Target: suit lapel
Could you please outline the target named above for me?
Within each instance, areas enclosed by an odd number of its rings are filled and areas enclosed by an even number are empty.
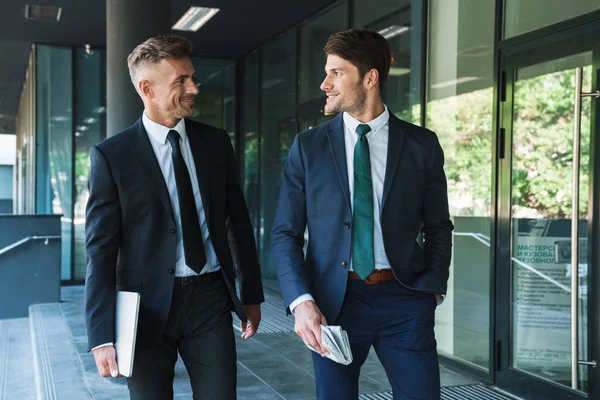
[[[341,186],[345,199],[350,210],[351,206],[349,194],[348,174],[345,144],[345,136],[343,120],[343,113],[340,113],[337,117],[330,122],[329,129],[327,136],[331,153],[333,158],[334,164],[336,168]]]
[[[142,166],[142,170],[151,183],[151,187],[159,198],[165,209],[173,221],[175,221],[174,215],[167,187],[161,170],[147,133],[140,118],[133,126],[133,134],[129,137],[131,138],[130,145],[132,152]]]
[[[211,156],[209,146],[207,146],[208,139],[204,133],[194,130],[193,128],[186,118],[186,134],[189,141],[194,161],[200,191],[205,215],[207,223],[209,223],[210,207],[210,176],[209,172],[211,168],[210,162]]]
[[[389,127],[389,133],[387,158],[381,209],[383,210],[392,185],[398,169],[399,162],[404,144],[405,136],[403,132],[398,119],[390,112]]]

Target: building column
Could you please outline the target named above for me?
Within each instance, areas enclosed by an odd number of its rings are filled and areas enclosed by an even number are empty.
[[[132,85],[129,75],[127,64],[127,57],[136,46],[151,37],[170,32],[171,22],[171,0],[107,0],[106,5],[107,55],[106,59],[107,67],[107,136],[115,135],[133,124],[140,116],[143,110],[143,103]]]

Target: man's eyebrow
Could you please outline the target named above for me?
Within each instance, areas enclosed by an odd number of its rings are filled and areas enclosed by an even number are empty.
[[[175,82],[183,78],[187,78],[191,75],[183,74],[179,76],[174,79],[173,82]],[[193,73],[191,76],[193,78],[196,76],[196,73]]]

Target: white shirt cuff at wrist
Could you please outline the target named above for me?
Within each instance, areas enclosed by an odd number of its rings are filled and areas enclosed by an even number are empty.
[[[300,304],[306,301],[313,300],[314,302],[314,300],[313,296],[307,293],[308,294],[305,294],[300,296],[291,303],[289,307],[292,314],[294,314],[294,309]]]
[[[112,342],[109,342],[102,344],[95,347],[90,350],[92,351],[99,348],[108,346],[112,346],[115,344]]]

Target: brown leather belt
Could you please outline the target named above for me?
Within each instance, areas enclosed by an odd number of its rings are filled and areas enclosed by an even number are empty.
[[[376,284],[381,282],[394,280],[396,279],[391,269],[378,269],[380,270],[375,270],[364,280],[360,278],[360,276],[353,271],[350,271],[348,275],[350,279],[361,280],[368,284]]]

